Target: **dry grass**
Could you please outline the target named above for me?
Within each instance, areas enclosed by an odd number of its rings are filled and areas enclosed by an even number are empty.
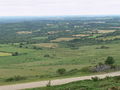
[[[0,56],[11,56],[11,53],[8,53],[0,52]]]
[[[80,37],[91,36],[89,34],[79,34],[75,35],[71,35],[76,37]]]
[[[99,34],[100,33],[111,33],[117,31],[115,30],[97,30]]]
[[[22,31],[18,32],[15,33],[19,34],[31,34],[33,32],[27,31]]]
[[[74,39],[76,38],[58,38],[54,40],[51,40],[51,42],[58,42],[65,41],[69,41]]]
[[[41,43],[39,44],[33,44],[34,46],[41,47],[50,48],[54,48],[58,47],[58,44],[56,43]]]
[[[50,32],[46,33],[50,35],[55,34],[61,32],[59,31],[52,31]]]

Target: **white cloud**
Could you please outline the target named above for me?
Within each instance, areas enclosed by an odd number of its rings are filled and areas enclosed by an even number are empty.
[[[33,16],[50,15],[85,15],[90,14],[88,15],[93,14],[93,15],[100,14],[120,14],[120,0],[0,0],[0,16]]]

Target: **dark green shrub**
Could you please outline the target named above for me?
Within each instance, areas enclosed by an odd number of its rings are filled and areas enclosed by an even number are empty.
[[[120,76],[117,76],[113,79],[120,81]]]
[[[74,74],[80,71],[77,69],[72,69],[68,71],[67,74]]]
[[[66,69],[62,68],[60,70],[59,68],[56,72],[61,75],[66,73]]]
[[[45,54],[44,57],[50,57],[50,55],[49,54]]]
[[[18,52],[14,52],[13,54],[12,52],[12,56],[18,56]]]
[[[8,78],[4,81],[9,82],[16,81],[25,80],[27,78],[25,77],[19,76],[15,76],[13,77]]]
[[[105,65],[101,62],[98,63],[99,66],[103,65]]]
[[[114,58],[109,56],[109,58],[108,56],[105,62],[105,64],[111,65],[115,63]]]
[[[41,49],[43,48],[39,47],[34,46],[33,49],[39,50],[43,50]]]
[[[24,46],[20,45],[19,47],[22,48]]]
[[[112,77],[109,76],[106,76],[105,79],[108,80]]]
[[[111,69],[116,69],[117,67],[117,65],[111,65]]]
[[[95,82],[100,80],[97,76],[95,77],[90,78]]]

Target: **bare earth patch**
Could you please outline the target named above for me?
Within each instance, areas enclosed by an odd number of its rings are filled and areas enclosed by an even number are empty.
[[[19,34],[31,34],[33,32],[27,31],[22,31],[18,32],[15,33]]]
[[[58,44],[56,43],[41,43],[39,44],[33,44],[34,46],[41,47],[50,48],[54,48],[58,47]]]
[[[61,32],[59,31],[51,31],[46,34],[50,35],[55,34]]]
[[[80,37],[91,36],[89,34],[79,34],[75,35],[71,35],[76,37]]]
[[[115,30],[97,30],[99,34],[100,33],[111,33],[117,31]]]

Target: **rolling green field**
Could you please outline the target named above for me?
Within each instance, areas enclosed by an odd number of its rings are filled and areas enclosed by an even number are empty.
[[[73,70],[71,69],[76,69],[80,70],[81,68],[89,66],[93,66],[99,63],[99,62],[103,62],[107,59],[105,58],[109,56],[115,57],[114,58],[116,62],[115,63],[119,65],[120,63],[120,59],[119,61],[120,55],[119,56],[120,51],[120,47],[119,49],[120,44],[118,43],[116,44],[106,44],[107,47],[109,47],[109,49],[97,49],[95,48],[102,46],[100,45],[82,46],[77,49],[74,50],[69,48],[59,47],[53,49],[49,48],[44,48],[40,50],[36,50],[31,48],[21,48],[16,45],[6,44],[1,44],[0,47],[0,51],[8,52],[9,53],[17,52],[20,54],[17,56],[0,56],[0,84],[15,83],[17,82],[12,81],[14,82],[5,82],[5,80],[11,77],[18,76],[25,77],[27,78],[21,81],[16,81],[19,82],[32,81],[39,80],[60,78],[65,77],[80,76],[92,74],[93,73],[84,73],[79,71],[79,72],[65,76],[64,75],[62,76],[57,75],[56,70],[57,70],[62,67],[63,68],[64,68],[68,71]],[[49,55],[49,57],[45,57],[45,55]]]
[[[47,39],[49,37],[34,37],[31,39],[42,40]]]
[[[0,25],[0,85],[18,83],[37,81],[44,80],[56,79],[60,78],[80,76],[110,72],[118,70],[117,68],[120,66],[120,31],[120,26],[119,28],[120,21],[120,17],[115,17],[108,17],[63,17],[57,19],[56,17],[52,19],[51,18],[42,18],[44,19],[36,18],[35,20],[25,21],[23,20],[19,22],[9,23],[8,22],[9,20],[5,21],[7,23],[1,22]],[[112,57],[112,60],[116,62],[115,63],[111,65],[109,65],[110,69],[106,71],[100,71],[96,72],[92,71],[87,71],[89,68],[93,70],[93,67],[100,64],[108,66],[105,62],[106,61],[108,57]],[[65,70],[65,74],[61,74],[57,71],[60,69]],[[98,23],[100,22],[105,22],[103,23]],[[12,22],[12,18],[11,21]]]

